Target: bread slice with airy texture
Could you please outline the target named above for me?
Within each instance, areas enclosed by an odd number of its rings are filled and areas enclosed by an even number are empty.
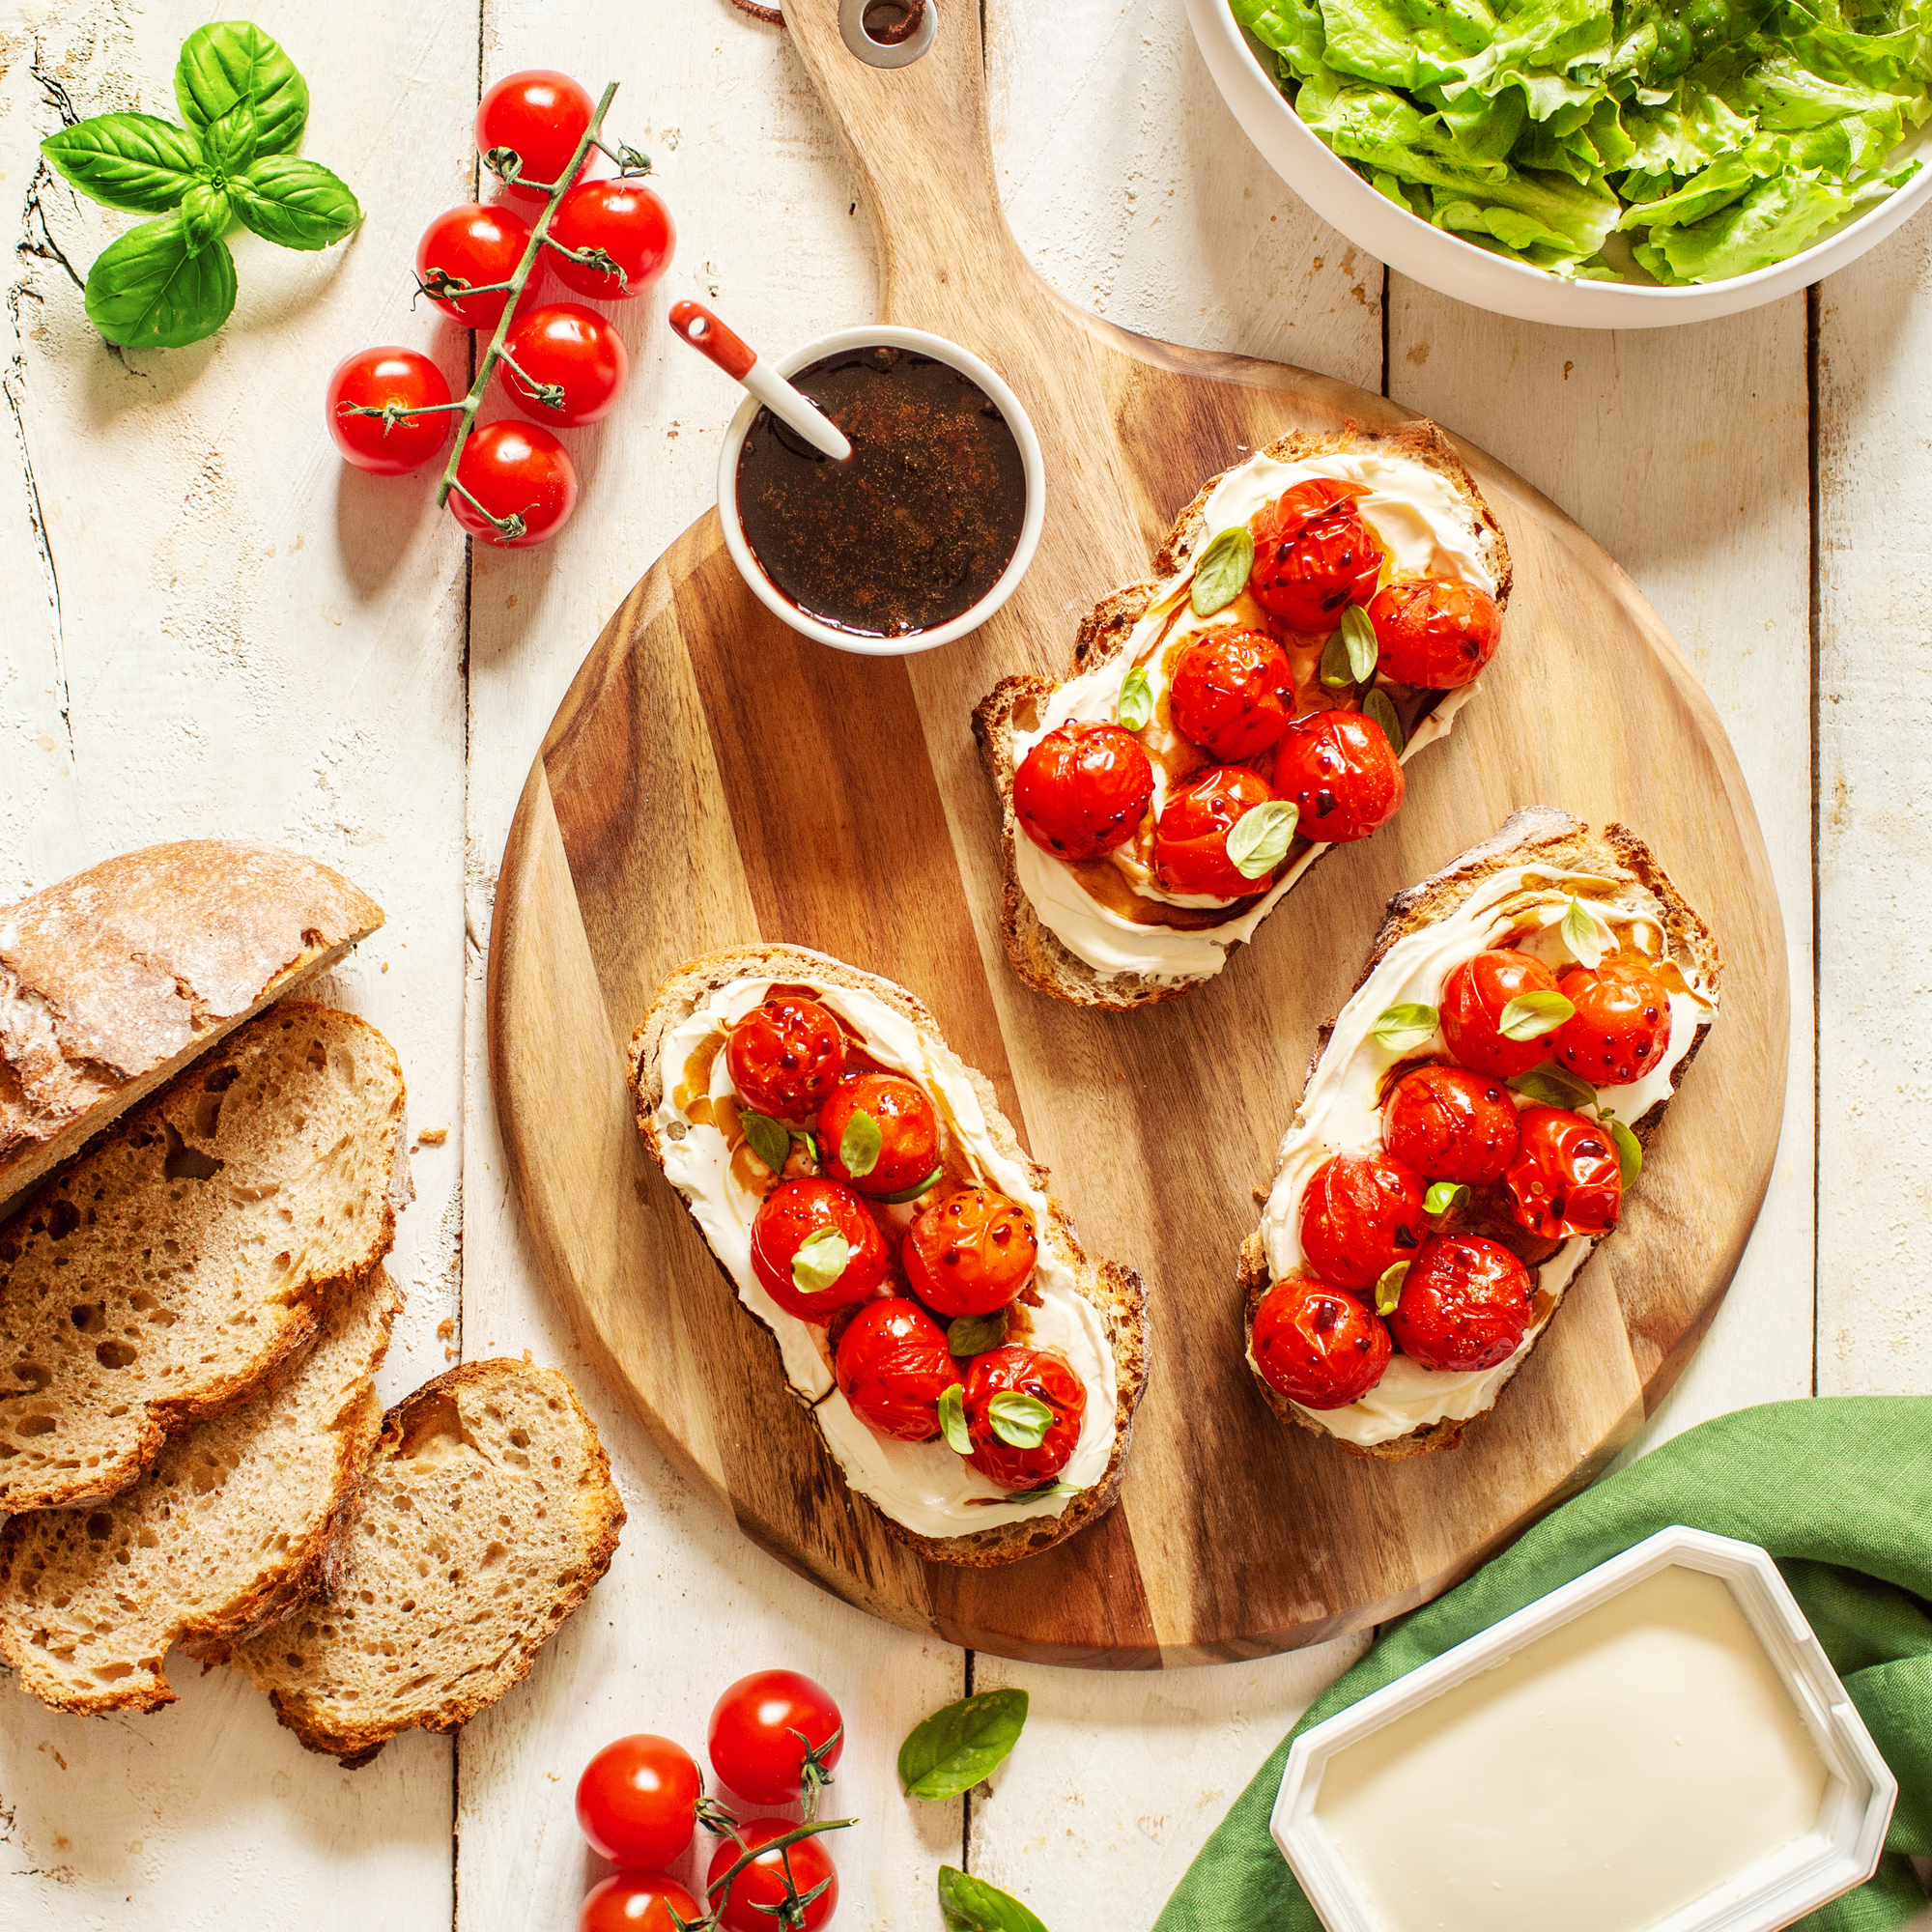
[[[1245,939],[1306,869],[1335,847],[1297,838],[1270,892],[1256,899],[1236,901],[1220,919],[1229,931],[1211,941],[1200,930],[1187,960],[1132,962],[1169,929],[1107,927],[1073,870],[1031,846],[1014,810],[1015,735],[1037,730],[1062,685],[1143,655],[1179,621],[1188,624],[1185,590],[1209,533],[1206,512],[1218,488],[1251,467],[1353,457],[1418,467],[1453,512],[1474,575],[1488,575],[1497,607],[1507,607],[1513,570],[1502,529],[1447,437],[1433,422],[1417,419],[1389,430],[1362,430],[1351,422],[1336,433],[1293,432],[1208,481],[1179,516],[1153,559],[1153,579],[1118,590],[1095,606],[1080,626],[1067,677],[1058,681],[1028,672],[1004,678],[974,711],[974,728],[983,763],[1000,798],[1004,873],[1001,929],[1013,970],[1036,990],[1074,1004],[1122,1009],[1179,998],[1220,971],[1232,947]],[[1408,737],[1405,759],[1449,731],[1456,714],[1479,688],[1472,683],[1452,691],[1406,693],[1401,707]],[[1288,640],[1299,694],[1312,690],[1321,655],[1319,639]],[[1022,881],[1023,862],[1047,868],[1057,903],[1049,923]],[[1267,621],[1245,592],[1226,616],[1250,627]],[[1151,724],[1156,733],[1168,730],[1164,681]],[[1105,967],[1069,947],[1068,938],[1110,954]]]
[[[453,1732],[526,1676],[542,1645],[578,1607],[611,1561],[626,1517],[596,1430],[563,1374],[507,1358],[461,1365],[431,1380],[388,1412],[360,1484],[335,1585],[327,1597],[233,1648],[229,1660],[270,1696],[278,1717],[307,1748],[360,1766],[406,1728]]]
[[[117,1494],[153,1463],[169,1429],[245,1400],[314,1334],[321,1298],[369,1272],[387,1253],[408,1182],[402,1142],[406,1093],[396,1057],[381,1034],[356,1017],[302,1001],[281,1001],[114,1126],[80,1158],[42,1184],[0,1228],[0,1511],[66,1506]]]
[[[1407,963],[1395,951],[1420,934],[1457,934],[1424,969],[1436,981],[1456,961],[1491,945],[1552,949],[1560,974],[1571,962],[1560,911],[1573,898],[1603,913],[1612,934],[1643,925],[1657,933],[1653,959],[1670,993],[1673,1025],[1664,1060],[1634,1087],[1597,1092],[1597,1103],[1615,1113],[1646,1151],[1717,1016],[1722,961],[1717,940],[1638,837],[1614,822],[1597,834],[1569,812],[1540,806],[1518,811],[1490,838],[1390,900],[1362,974],[1343,1011],[1321,1027],[1301,1101],[1284,1142],[1261,1226],[1242,1243],[1237,1269],[1245,1349],[1261,1303],[1276,1281],[1269,1249],[1298,1213],[1299,1187],[1327,1153],[1358,1151],[1358,1145],[1331,1145],[1321,1124],[1350,1118],[1334,1097],[1350,1050],[1371,1055],[1376,1108],[1400,1073],[1438,1053],[1442,1037],[1398,1054],[1365,1039],[1366,1029],[1390,1004],[1435,1004],[1421,986],[1390,979]],[[1383,1382],[1357,1404],[1339,1410],[1310,1411],[1266,1383],[1247,1354],[1259,1390],[1279,1418],[1324,1435],[1347,1454],[1390,1461],[1455,1447],[1470,1424],[1491,1410],[1553,1316],[1564,1293],[1605,1236],[1541,1241],[1516,1223],[1499,1187],[1481,1187],[1435,1222],[1441,1231],[1477,1234],[1512,1248],[1530,1269],[1534,1292],[1531,1326],[1518,1352],[1444,1400],[1447,1387],[1398,1352]]]
[[[931,1560],[984,1568],[1019,1560],[1058,1544],[1102,1516],[1116,1501],[1147,1373],[1145,1293],[1139,1273],[1116,1262],[1090,1260],[1062,1204],[1048,1192],[1051,1176],[1025,1152],[984,1075],[961,1063],[947,1045],[930,1010],[903,986],[811,950],[773,944],[735,948],[688,962],[666,982],[631,1041],[630,1062],[639,1132],[704,1234],[706,1212],[694,1201],[685,1165],[705,1135],[724,1148],[717,1126],[694,1122],[676,1096],[687,1073],[680,1030],[696,1030],[708,1043],[707,1068],[723,1064],[722,1041],[707,1015],[719,1001],[755,1003],[750,989],[775,983],[817,992],[876,1062],[911,1075],[932,1096],[947,1132],[986,1184],[1022,1201],[1034,1224],[1042,1263],[1021,1296],[1033,1338],[1052,1347],[1062,1326],[1073,1340],[1097,1332],[1093,1362],[1115,1385],[1111,1403],[1090,1404],[1068,1475],[1092,1463],[1093,1473],[1074,1495],[1011,1504],[940,1442],[904,1443],[874,1436],[836,1390],[828,1328],[787,1315],[712,1244],[714,1257],[744,1306],[777,1344],[773,1370],[812,1416],[834,1464],[878,1509],[892,1533]],[[918,1497],[896,1505],[929,1521],[926,1532],[899,1520],[882,1498],[854,1483],[849,1454],[857,1452],[886,1470],[917,1471]],[[1006,1518],[982,1529],[952,1530],[950,1523],[997,1513]],[[886,1209],[897,1222],[909,1222],[922,1203]],[[664,1075],[667,1053],[680,1061],[668,1094]],[[755,1198],[727,1203],[730,1212],[755,1213]],[[903,1036],[896,1051],[884,1035],[895,1028]]]
[[[383,909],[332,868],[298,854],[218,839],[163,843],[118,856],[0,910],[0,1209],[125,1111],[279,994],[293,990],[339,959],[354,943],[383,923]]]
[[[227,1415],[191,1423],[170,1435],[152,1468],[132,1487],[105,1503],[16,1514],[0,1533],[0,1654],[19,1671],[21,1687],[56,1709],[78,1713],[156,1709],[176,1699],[163,1669],[168,1649],[180,1643],[205,1659],[287,1614],[327,1585],[339,1559],[346,1517],[383,1420],[372,1385],[403,1298],[380,1266],[330,1297],[312,1345],[255,1398]]]

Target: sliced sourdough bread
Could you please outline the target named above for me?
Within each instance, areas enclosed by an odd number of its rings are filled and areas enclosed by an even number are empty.
[[[457,1367],[424,1385],[386,1415],[353,1509],[338,1579],[328,1597],[232,1649],[229,1660],[270,1694],[280,1720],[310,1749],[360,1766],[406,1728],[454,1731],[526,1677],[543,1644],[580,1605],[611,1561],[625,1514],[594,1426],[561,1373],[499,1358]]]
[[[313,1344],[271,1386],[230,1414],[190,1424],[170,1436],[154,1465],[133,1487],[102,1504],[17,1514],[0,1533],[0,1654],[19,1671],[22,1688],[57,1709],[77,1713],[156,1709],[176,1699],[163,1669],[167,1651],[177,1643],[205,1658],[280,1618],[327,1585],[338,1561],[347,1514],[383,1420],[372,1385],[403,1298],[380,1266],[329,1298]]]
[[[387,1253],[408,1178],[402,1151],[405,1096],[400,1065],[384,1038],[359,1018],[301,1001],[281,1001],[110,1129],[96,1146],[39,1188],[0,1228],[0,1512],[58,1507],[107,1497],[129,1486],[155,1459],[169,1429],[244,1401],[314,1334],[321,1298],[369,1272]]]
[[[291,991],[340,958],[354,943],[383,923],[383,909],[333,869],[297,854],[222,840],[165,843],[119,856],[0,910],[0,1208],[133,1104],[280,993]]]

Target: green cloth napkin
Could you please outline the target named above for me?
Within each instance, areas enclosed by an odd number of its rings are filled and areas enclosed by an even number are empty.
[[[1761,1545],[1776,1561],[1901,1787],[1879,1870],[1871,1881],[1800,1922],[1804,1932],[1891,1932],[1924,1910],[1927,1897],[1907,1859],[1932,1852],[1932,1398],[1822,1398],[1757,1406],[1721,1417],[1687,1432],[1561,1507],[1458,1588],[1394,1626],[1363,1660],[1318,1699],[1243,1792],[1192,1864],[1154,1924],[1159,1932],[1320,1932],[1320,1919],[1270,1838],[1269,1820],[1293,1737],[1665,1526],[1686,1525]]]

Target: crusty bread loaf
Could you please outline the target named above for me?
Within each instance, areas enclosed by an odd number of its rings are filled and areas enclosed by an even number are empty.
[[[370,1271],[387,1252],[408,1174],[401,1151],[405,1097],[401,1070],[385,1039],[360,1019],[302,1001],[282,1000],[111,1128],[80,1158],[43,1183],[0,1228],[0,1511],[46,1508],[107,1497],[129,1486],[155,1458],[169,1428],[244,1401],[314,1333],[320,1298]]]
[[[1018,880],[1015,840],[1024,838],[1013,806],[1014,762],[1010,740],[1016,723],[1030,729],[1062,681],[1026,672],[1004,678],[974,710],[974,733],[1001,804],[1004,870],[1002,930],[1009,959],[1020,978],[1042,993],[1078,1005],[1124,1009],[1182,997],[1203,981],[1175,981],[1138,974],[1103,975],[1069,951],[1041,920]],[[1432,421],[1417,419],[1391,430],[1362,430],[1351,424],[1335,433],[1291,432],[1259,453],[1283,462],[1303,461],[1342,451],[1372,449],[1414,461],[1440,474],[1467,504],[1477,544],[1496,585],[1496,603],[1506,607],[1512,583],[1512,565],[1502,530],[1447,437]],[[1207,532],[1204,510],[1222,475],[1208,479],[1178,518],[1152,561],[1153,579],[1118,590],[1095,606],[1080,626],[1067,677],[1084,675],[1117,657],[1167,582],[1188,568]],[[1317,862],[1335,847],[1316,847]]]
[[[956,1537],[935,1539],[917,1534],[880,1512],[891,1533],[930,1559],[970,1567],[991,1567],[1022,1559],[1058,1544],[1105,1514],[1117,1500],[1136,1412],[1147,1379],[1145,1292],[1138,1272],[1114,1261],[1091,1261],[1063,1207],[1050,1193],[1051,1175],[1025,1152],[983,1073],[965,1068],[981,1105],[991,1139],[1001,1152],[1026,1164],[1033,1183],[1048,1196],[1051,1225],[1037,1233],[1066,1257],[1081,1293],[1100,1311],[1111,1332],[1118,1384],[1113,1450],[1102,1479],[1067,1504],[1059,1516],[1042,1516]],[[813,980],[867,991],[902,1015],[941,1047],[945,1043],[934,1016],[917,997],[895,983],[816,952],[787,945],[754,945],[722,951],[689,962],[668,980],[631,1040],[630,1061],[639,1132],[661,1168],[665,1158],[653,1116],[663,1097],[661,1060],[665,1035],[733,980]],[[771,1371],[795,1397],[799,1394],[786,1379],[774,1337]]]
[[[22,1688],[55,1708],[75,1713],[156,1709],[176,1699],[162,1667],[170,1646],[183,1644],[204,1659],[280,1618],[327,1586],[339,1555],[345,1519],[383,1420],[372,1384],[403,1299],[380,1266],[329,1298],[314,1344],[268,1388],[230,1414],[190,1424],[169,1436],[154,1465],[134,1486],[105,1503],[16,1514],[0,1533],[0,1654],[19,1671]]]
[[[384,922],[382,909],[333,869],[297,854],[224,841],[199,839],[153,846],[112,859],[0,910],[0,1209],[100,1129],[278,994],[297,988]]]
[[[499,1358],[457,1367],[419,1388],[386,1415],[353,1509],[339,1576],[330,1596],[233,1648],[229,1660],[270,1695],[278,1716],[307,1748],[360,1766],[405,1728],[452,1732],[526,1676],[541,1646],[576,1608],[610,1565],[625,1517],[597,1432],[561,1373]]]

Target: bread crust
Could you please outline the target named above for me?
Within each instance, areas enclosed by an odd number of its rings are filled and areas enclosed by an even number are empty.
[[[1113,1345],[1118,1385],[1112,1455],[1100,1480],[1058,1514],[945,1539],[923,1537],[877,1510],[889,1532],[927,1559],[963,1567],[996,1567],[1024,1559],[1064,1541],[1105,1514],[1117,1498],[1148,1369],[1144,1286],[1137,1271],[1116,1262],[1090,1260],[1064,1207],[1050,1190],[1051,1175],[1024,1151],[986,1076],[970,1066],[965,1068],[983,1109],[990,1136],[999,1151],[1025,1164],[1033,1183],[1048,1196],[1050,1226],[1041,1234],[1071,1261],[1078,1290],[1106,1317]],[[630,1042],[630,1070],[639,1133],[662,1170],[665,1158],[653,1117],[664,1096],[660,1069],[664,1037],[720,988],[739,979],[813,980],[873,994],[941,1045],[945,1041],[934,1016],[918,998],[898,984],[814,951],[782,944],[757,944],[729,949],[690,960],[667,980]],[[760,1321],[771,1348],[773,1367],[789,1394],[810,1407],[783,1374],[777,1339]]]

